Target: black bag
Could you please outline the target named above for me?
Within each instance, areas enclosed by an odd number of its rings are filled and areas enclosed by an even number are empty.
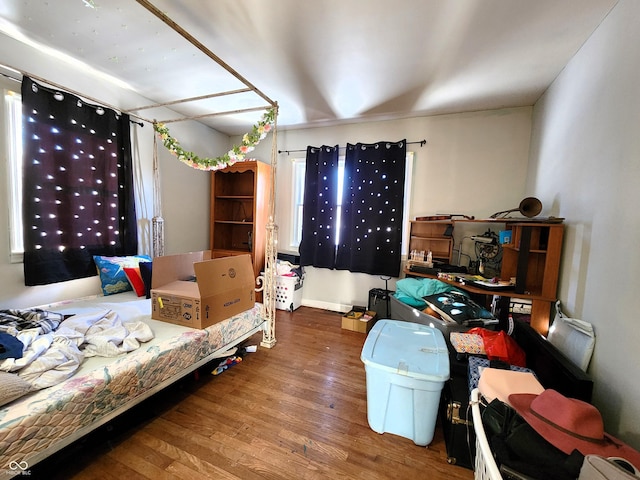
[[[482,421],[486,436],[489,440],[498,435],[503,435],[511,430],[511,425],[517,412],[511,407],[497,398],[489,403],[484,409],[482,413]]]
[[[504,465],[526,477],[537,479],[544,479],[567,480],[577,478],[585,456],[576,450],[571,455],[567,455],[548,442],[531,427],[513,408],[498,399],[494,399],[482,412],[483,425],[493,453],[499,467]]]
[[[377,288],[374,288],[369,291],[368,310],[377,312],[377,319],[390,319],[390,296],[395,292],[390,290]]]
[[[440,412],[441,422],[447,454],[447,462],[453,464],[467,468],[473,469],[475,457],[475,445],[476,441],[469,402],[469,398],[466,374],[456,374],[452,363],[452,371],[450,379],[443,386],[441,397]]]

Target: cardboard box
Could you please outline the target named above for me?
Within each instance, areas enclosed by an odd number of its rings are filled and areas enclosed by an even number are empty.
[[[363,333],[368,333],[376,322],[376,312],[367,310],[365,307],[354,306],[351,310],[342,317],[342,328]]]
[[[253,308],[255,301],[255,283],[250,254],[211,259],[211,251],[202,251],[154,258],[153,264],[151,298],[153,319],[199,329],[207,327],[239,313]]]

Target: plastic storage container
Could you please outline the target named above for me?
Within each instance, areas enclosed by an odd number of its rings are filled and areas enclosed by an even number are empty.
[[[413,440],[416,445],[425,446],[432,442],[440,398],[445,381],[449,379],[449,359],[447,347],[442,332],[435,328],[411,322],[384,319],[378,321],[368,334],[363,347],[361,358],[365,366],[367,394],[367,412],[369,426],[377,433],[391,433]]]

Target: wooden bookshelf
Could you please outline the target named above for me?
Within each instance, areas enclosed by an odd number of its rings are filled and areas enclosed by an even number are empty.
[[[265,249],[271,177],[271,165],[257,161],[246,161],[237,163],[224,169],[212,172],[211,191],[210,246],[213,258],[250,253],[256,278],[264,268]]]

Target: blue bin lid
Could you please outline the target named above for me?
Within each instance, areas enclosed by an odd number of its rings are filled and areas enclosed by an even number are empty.
[[[435,328],[420,324],[402,321],[382,319],[377,322],[368,334],[361,355],[361,359],[365,365],[371,365],[388,372],[412,377],[417,379],[442,382],[449,378],[449,361],[448,350],[442,332]]]

